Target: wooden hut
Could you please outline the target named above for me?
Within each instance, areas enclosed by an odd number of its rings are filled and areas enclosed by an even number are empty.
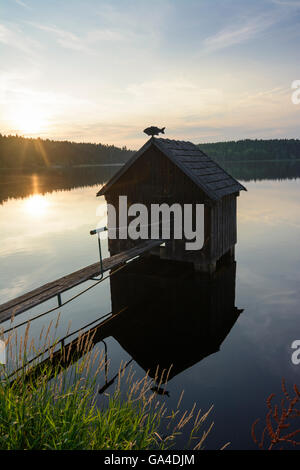
[[[198,271],[213,272],[218,261],[225,257],[234,257],[234,247],[237,241],[236,199],[241,190],[246,190],[242,185],[195,145],[189,142],[172,140],[152,137],[144,145],[102,188],[96,196],[104,195],[107,202],[115,207],[117,214],[117,229],[119,228],[118,207],[119,196],[127,196],[127,206],[137,203],[146,205],[149,209],[152,204],[161,204],[166,203],[170,206],[175,203],[196,205],[200,204],[204,205],[204,243],[201,249],[186,251],[186,238],[178,239],[171,238],[155,253],[166,259],[192,262]],[[111,255],[128,249],[141,242],[141,240],[123,239],[118,239],[109,239],[109,249]]]

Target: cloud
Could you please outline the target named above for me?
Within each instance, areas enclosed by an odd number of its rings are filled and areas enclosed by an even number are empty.
[[[223,49],[246,41],[253,38],[280,21],[283,15],[276,14],[269,16],[262,16],[253,18],[247,21],[243,24],[237,27],[232,25],[223,29],[215,34],[205,39],[203,43],[205,50],[209,52]]]
[[[31,7],[30,7],[25,3],[21,0],[15,0],[16,3],[24,8],[29,9],[31,9]]]
[[[87,53],[93,54],[97,51],[92,47],[101,42],[121,42],[133,40],[135,39],[135,35],[131,32],[123,33],[120,31],[106,28],[93,30],[81,36],[75,34],[69,31],[53,26],[49,26],[41,24],[29,23],[34,27],[46,32],[53,34],[56,38],[57,43],[64,48]]]
[[[286,6],[290,6],[296,8],[300,8],[300,1],[298,0],[271,0],[272,3],[278,5]]]
[[[149,111],[156,113],[160,112],[179,113],[183,110],[188,112],[196,107],[201,110],[208,109],[223,101],[222,90],[215,88],[207,88],[202,87],[196,82],[185,79],[173,78],[169,80],[165,79],[147,81],[136,84],[132,84],[127,87],[128,98],[134,109],[140,109],[141,113],[145,107]]]
[[[15,25],[10,25],[10,27],[0,23],[0,43],[1,43],[7,46],[15,48],[29,55],[33,54],[35,50],[40,49],[40,43],[28,37],[24,34],[20,28]]]
[[[104,24],[112,26],[113,25],[121,30],[142,31],[147,33],[160,31],[173,13],[175,8],[173,2],[169,0],[151,0],[151,8],[148,1],[133,1],[128,2],[123,0],[119,2],[110,2],[106,4],[102,4],[98,11],[98,15],[100,19]]]
[[[49,26],[30,23],[35,27],[43,31],[48,32],[54,34],[58,43],[63,47],[77,51],[91,52],[86,46],[85,42],[79,37],[73,33],[62,29],[60,29],[55,26]]]
[[[6,81],[0,82],[0,93],[3,97],[0,103],[11,106],[26,104],[32,104],[37,105],[55,113],[58,113],[67,109],[70,114],[74,111],[78,112],[85,109],[91,111],[94,107],[93,102],[86,99],[77,97],[69,93],[45,91],[41,91],[21,85],[17,82],[20,81],[20,77],[12,74]],[[26,78],[23,75],[23,80]]]

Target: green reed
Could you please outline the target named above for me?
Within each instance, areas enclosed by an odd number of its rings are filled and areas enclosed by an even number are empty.
[[[146,374],[141,380],[135,380],[132,369],[125,373],[125,367],[120,366],[115,391],[110,394],[99,395],[96,380],[104,372],[107,359],[92,347],[92,338],[87,334],[78,338],[77,356],[72,349],[73,361],[67,347],[61,353],[61,360],[57,362],[57,357],[51,348],[45,348],[49,353],[46,361],[26,367],[27,353],[24,348],[23,357],[18,350],[18,362],[23,364],[23,368],[13,377],[8,374],[4,366],[2,366],[0,389],[0,450],[33,449],[69,450],[76,449],[115,450],[170,449],[175,443],[177,437],[188,424],[192,430],[189,436],[188,448],[201,449],[206,438],[212,427],[213,423],[198,437],[198,431],[205,421],[210,411],[204,414],[196,410],[196,404],[189,412],[180,410],[181,396],[176,409],[168,411],[163,400],[159,401],[157,396],[151,390],[154,381]],[[157,373],[156,381],[160,386],[168,380],[167,375]],[[127,390],[121,393],[121,386]]]

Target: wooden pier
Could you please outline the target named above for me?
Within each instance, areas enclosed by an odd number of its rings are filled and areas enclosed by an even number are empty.
[[[82,283],[100,275],[100,261],[70,274],[48,283],[29,292],[5,303],[0,306],[0,323],[18,315],[56,296],[60,295],[64,292]],[[103,273],[119,267],[129,261],[144,254],[164,242],[161,240],[149,240],[134,247],[103,260],[102,269]]]

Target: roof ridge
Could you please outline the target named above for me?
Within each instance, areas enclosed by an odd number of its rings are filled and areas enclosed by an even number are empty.
[[[216,193],[217,187],[214,191],[211,187],[212,183],[204,181],[203,178],[206,175],[195,175],[192,168],[190,168],[188,163],[179,161],[177,155],[172,155],[168,157],[184,172],[199,186],[209,195],[211,199],[217,200],[220,199]],[[183,141],[189,144],[201,155],[209,158],[208,162],[211,162],[217,167],[225,174],[233,180],[231,181],[238,186],[237,191],[245,188],[219,165],[208,155],[203,152],[197,145],[190,142]],[[162,143],[168,139],[165,139],[159,138],[154,141],[164,144]],[[168,148],[168,153],[172,153],[172,149]],[[164,149],[161,149],[159,144],[158,146],[159,149],[164,151]],[[175,142],[181,142],[180,140]]]
[[[225,181],[229,178],[233,184],[226,187],[232,188],[232,192],[228,190],[227,194],[231,194],[247,188],[242,185],[213,159],[199,148],[199,146],[189,141],[184,141],[169,139],[151,137],[127,162],[100,190],[96,195],[103,195],[134,163],[139,157],[153,145],[168,158],[200,188],[206,193],[211,200],[220,200],[225,194],[220,194],[220,188],[217,187],[214,181],[206,181],[206,177],[205,168],[210,168],[210,174],[213,174],[213,169],[215,168],[219,178],[223,173]],[[194,168],[195,163],[201,164],[203,168]],[[189,161],[184,160],[183,157],[187,158],[190,157]],[[198,170],[204,170],[202,174]],[[216,180],[219,182],[223,178]],[[180,155],[181,150],[184,154]],[[191,151],[191,155],[187,154]]]

